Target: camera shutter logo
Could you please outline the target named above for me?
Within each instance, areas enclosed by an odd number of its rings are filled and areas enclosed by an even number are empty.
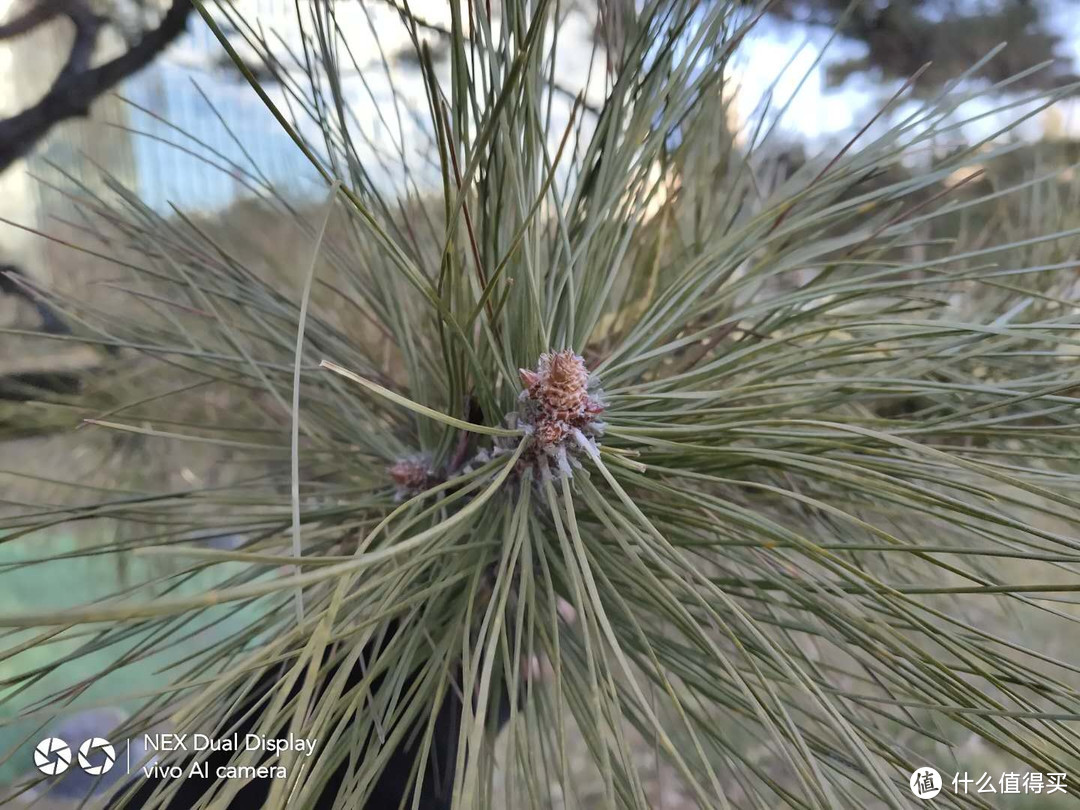
[[[78,758],[79,765],[89,775],[100,775],[106,773],[113,767],[116,757],[115,750],[108,740],[98,737],[94,737],[83,742],[79,747]],[[95,759],[97,764],[92,763],[90,758],[92,754],[96,754]]]
[[[910,789],[915,796],[923,800],[932,799],[940,793],[943,786],[942,779],[938,771],[929,767],[921,767],[911,774],[909,782]]]
[[[34,762],[39,771],[47,775],[56,775],[65,772],[70,765],[71,757],[71,750],[67,743],[62,739],[50,737],[42,740],[37,745],[34,752]]]

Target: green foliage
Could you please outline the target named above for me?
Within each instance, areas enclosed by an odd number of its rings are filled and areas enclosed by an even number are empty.
[[[105,494],[92,505],[32,510],[8,521],[13,537],[31,537],[62,520],[114,520],[130,529],[96,554],[175,557],[170,571],[73,608],[0,614],[8,643],[78,637],[77,658],[148,633],[154,652],[182,642],[192,621],[225,604],[245,610],[243,627],[171,665],[137,720],[142,728],[164,719],[184,730],[214,729],[254,670],[293,657],[261,725],[334,741],[349,716],[360,741],[394,734],[454,689],[467,696],[455,806],[490,807],[496,761],[507,806],[655,806],[639,757],[650,746],[700,807],[908,807],[908,774],[927,762],[944,771],[1022,769],[1079,774],[1080,665],[1075,656],[1077,583],[1077,339],[1070,264],[1038,257],[1080,235],[1070,214],[971,236],[962,217],[1057,188],[1055,178],[950,194],[956,174],[1006,158],[1012,147],[987,142],[939,156],[932,145],[964,121],[969,97],[946,94],[773,182],[769,131],[729,128],[730,59],[761,11],[743,3],[660,0],[607,19],[603,101],[578,101],[556,129],[562,94],[551,78],[568,9],[557,3],[507,0],[496,25],[483,5],[453,8],[445,66],[436,65],[422,39],[433,29],[401,8],[425,75],[427,118],[440,193],[433,203],[410,173],[391,191],[377,181],[337,81],[347,49],[328,5],[307,18],[309,87],[281,82],[289,106],[263,96],[329,183],[325,207],[300,207],[244,172],[267,206],[263,227],[305,233],[310,257],[283,282],[254,271],[202,222],[159,216],[118,186],[119,202],[84,200],[144,309],[115,312],[64,300],[90,339],[163,362],[161,389],[114,408],[93,427],[142,434],[154,447],[189,441],[228,452],[248,473],[225,486]],[[572,448],[572,477],[537,458],[538,437],[505,418],[520,408],[521,368],[535,369],[541,353],[566,349],[582,354],[603,393],[605,432]],[[403,629],[367,667],[390,685],[371,703],[362,687],[313,702],[325,650],[345,661],[394,622]],[[270,805],[307,806],[340,759],[291,764]],[[357,807],[386,759],[371,748],[337,806]],[[514,707],[498,758],[485,726],[504,688]],[[236,552],[193,545],[192,531],[215,530],[249,537]],[[579,796],[576,739],[597,769],[597,797]],[[246,28],[266,72],[283,77],[286,55]],[[190,594],[180,584],[229,560],[221,585]],[[402,492],[388,469],[423,462],[420,488]],[[189,418],[191,395],[223,395],[231,407]],[[534,659],[549,660],[553,675],[541,684],[525,677]],[[559,619],[560,598],[577,610],[576,623]],[[2,578],[26,576],[31,561],[0,572]],[[202,9],[212,26],[233,11]],[[988,807],[974,792],[951,802]],[[946,218],[960,241],[933,231]]]

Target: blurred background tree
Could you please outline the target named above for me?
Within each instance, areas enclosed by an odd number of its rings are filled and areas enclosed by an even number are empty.
[[[192,7],[189,0],[176,0],[162,12],[152,5],[141,3],[128,7],[121,3],[110,3],[107,8],[98,8],[86,0],[33,0],[17,11],[13,18],[0,25],[0,42],[28,36],[37,29],[59,19],[68,20],[73,32],[70,49],[60,69],[42,97],[26,108],[0,119],[0,172],[31,150],[59,122],[70,118],[88,115],[91,105],[97,98],[149,64],[184,32]],[[104,29],[111,26],[125,44],[120,53],[103,61],[99,59]],[[32,64],[25,67],[28,72],[36,70],[38,65]],[[148,17],[152,20],[157,15],[158,20],[142,24]]]
[[[1031,75],[1013,85],[1016,90],[1061,87],[1076,81],[1075,66],[1062,54],[1063,33],[1054,27],[1051,17],[1055,8],[1049,0],[976,0],[967,3],[954,0],[869,0],[857,4],[844,0],[777,0],[769,6],[769,12],[782,20],[837,29],[840,35],[860,44],[866,53],[858,58],[829,61],[827,71],[828,83],[838,87],[854,74],[874,70],[879,80],[906,80],[929,63],[914,85],[918,91],[926,95],[962,73],[1001,43],[1008,42],[1006,51],[980,68],[975,76],[997,83],[1049,60],[1058,60],[1049,68]]]

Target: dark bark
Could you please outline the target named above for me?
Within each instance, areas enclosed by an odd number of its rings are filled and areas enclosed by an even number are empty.
[[[27,33],[42,24],[62,14],[62,4],[53,0],[42,0],[36,3],[20,16],[9,22],[0,25],[0,41],[17,37]]]
[[[0,39],[23,33],[60,14],[71,17],[76,28],[76,37],[66,65],[44,97],[30,108],[0,122],[0,172],[31,151],[35,145],[53,126],[62,121],[87,115],[94,100],[147,65],[184,31],[192,8],[190,0],[174,0],[158,26],[146,32],[141,40],[120,56],[97,67],[89,68],[90,58],[102,21],[79,2],[55,2],[50,0],[0,29]]]

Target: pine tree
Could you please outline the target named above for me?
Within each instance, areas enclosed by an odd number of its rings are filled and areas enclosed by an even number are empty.
[[[303,17],[308,53],[288,55],[255,28],[241,29],[272,75],[298,55],[311,79],[272,95],[234,50],[232,56],[325,181],[325,203],[303,207],[242,166],[231,167],[260,194],[259,233],[304,233],[308,260],[276,279],[247,265],[205,221],[160,215],[119,187],[119,201],[83,200],[102,244],[82,247],[114,256],[140,309],[100,311],[88,300],[53,299],[77,322],[80,337],[159,364],[161,375],[85,429],[138,435],[159,454],[183,443],[219,449],[243,473],[219,484],[106,489],[80,505],[34,506],[6,521],[6,542],[33,539],[60,521],[111,521],[125,528],[110,542],[65,557],[163,563],[155,572],[86,605],[0,612],[6,655],[42,644],[66,651],[60,658],[7,676],[10,702],[46,675],[106,651],[116,659],[22,707],[26,722],[55,717],[81,690],[122,664],[170,656],[125,735],[166,723],[181,732],[217,733],[258,682],[271,685],[253,721],[258,733],[319,739],[317,755],[282,754],[289,776],[270,785],[266,807],[311,807],[343,762],[349,767],[335,806],[365,807],[403,742],[416,750],[414,784],[445,778],[457,808],[507,807],[657,807],[655,769],[697,807],[910,807],[912,780],[926,769],[1079,774],[1080,677],[1073,644],[1078,565],[1076,309],[1071,305],[1072,263],[1040,251],[1073,251],[1080,229],[1062,204],[1022,231],[926,242],[919,235],[942,217],[994,209],[1002,198],[1044,200],[1055,176],[953,200],[942,182],[1009,156],[1008,143],[957,148],[911,172],[908,160],[954,129],[968,99],[997,99],[996,88],[939,93],[884,129],[808,160],[782,182],[766,185],[768,151],[752,120],[728,138],[730,62],[765,9],[732,0],[604,4],[604,50],[592,54],[603,85],[574,100],[552,78],[574,10],[547,0],[451,6],[446,65],[435,61],[425,38],[432,24],[399,7],[426,81],[418,110],[399,95],[382,116],[424,115],[431,148],[396,141],[373,156],[337,79],[354,68],[331,5]],[[431,773],[440,710],[460,707],[451,775]],[[27,576],[60,553],[8,564],[0,578]],[[975,790],[949,796],[957,805],[988,806]],[[241,786],[223,778],[212,787],[222,804]],[[201,13],[218,34],[230,6]],[[422,171],[437,178],[435,197],[418,192]],[[203,542],[241,535],[239,546]]]

